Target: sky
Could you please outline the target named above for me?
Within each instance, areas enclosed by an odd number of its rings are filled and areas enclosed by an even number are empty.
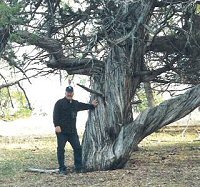
[[[27,81],[24,85],[26,91],[31,103],[35,109],[36,113],[40,112],[44,112],[48,114],[49,115],[51,115],[53,110],[54,105],[57,100],[63,98],[65,95],[65,87],[69,85],[68,80],[62,80],[62,82],[60,82],[59,76],[53,75],[52,76],[46,77],[41,77],[33,79],[32,80],[30,85]],[[74,88],[74,99],[75,99],[81,102],[89,102],[89,93],[83,89],[78,86],[77,87],[77,83],[80,83],[81,79],[89,79],[85,76],[77,76],[76,75],[71,84]],[[85,85],[89,86],[89,82]]]

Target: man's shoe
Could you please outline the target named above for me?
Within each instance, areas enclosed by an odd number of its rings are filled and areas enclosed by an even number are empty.
[[[67,175],[67,171],[65,170],[60,170],[59,173],[61,175]]]

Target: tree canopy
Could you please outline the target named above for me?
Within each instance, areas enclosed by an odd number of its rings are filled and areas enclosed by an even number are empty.
[[[20,69],[24,76],[31,69],[42,72],[45,66],[57,69],[62,69],[67,70],[68,74],[80,74],[91,75],[98,74],[104,71],[106,58],[112,46],[126,46],[127,50],[131,50],[133,39],[137,41],[141,40],[145,45],[143,53],[145,58],[141,60],[140,67],[134,68],[133,72],[135,77],[139,77],[144,81],[152,81],[160,84],[181,83],[194,85],[199,83],[200,72],[199,53],[199,8],[198,1],[190,1],[186,0],[178,1],[149,1],[149,4],[144,1],[114,1],[110,0],[102,1],[88,0],[68,1],[54,0],[56,1],[43,0],[36,1],[24,0],[9,0],[0,2],[1,18],[0,26],[1,44],[1,58],[5,60],[10,65]],[[139,14],[141,10],[140,7],[134,15],[132,11],[141,4],[144,11],[151,3],[151,10],[149,15]],[[139,31],[133,36],[134,31],[139,27],[143,27],[145,34],[141,39]],[[27,46],[31,46],[31,50],[25,50]],[[147,19],[144,25],[143,19]]]

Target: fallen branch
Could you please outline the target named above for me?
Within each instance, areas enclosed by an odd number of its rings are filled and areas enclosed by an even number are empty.
[[[49,174],[54,173],[58,173],[59,169],[41,169],[33,168],[29,168],[24,171],[28,172],[32,172],[43,173],[51,173]]]

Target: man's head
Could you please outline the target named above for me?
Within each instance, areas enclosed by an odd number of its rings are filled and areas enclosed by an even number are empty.
[[[71,100],[72,99],[74,94],[74,90],[72,86],[68,86],[67,85],[65,94],[67,99]]]

